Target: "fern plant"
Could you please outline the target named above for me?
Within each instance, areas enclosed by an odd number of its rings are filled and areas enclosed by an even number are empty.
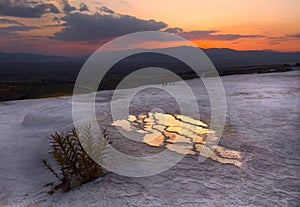
[[[62,188],[63,191],[66,192],[75,187],[91,181],[97,178],[103,174],[103,170],[101,166],[96,163],[88,154],[87,151],[93,158],[97,157],[97,160],[102,159],[105,154],[105,148],[109,141],[106,131],[99,133],[98,137],[94,138],[93,133],[91,126],[88,126],[83,129],[83,132],[79,135],[78,131],[74,128],[67,132],[62,134],[56,133],[51,135],[51,139],[50,143],[51,147],[51,153],[58,166],[58,170],[54,170],[54,168],[45,160],[41,160],[45,166],[60,182],[55,188]],[[51,191],[53,194],[54,190]]]

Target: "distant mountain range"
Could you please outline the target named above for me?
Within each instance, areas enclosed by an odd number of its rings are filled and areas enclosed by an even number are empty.
[[[241,67],[247,66],[264,65],[294,64],[300,62],[300,52],[280,52],[267,50],[249,51],[241,51],[224,48],[221,49],[217,48],[210,49],[205,49],[203,50],[215,65],[218,68]],[[54,56],[50,56],[38,54],[16,53],[0,53],[0,63],[31,63],[36,62],[40,63],[47,62],[55,62],[59,63],[74,62],[84,62],[88,56],[76,57]],[[188,52],[190,47],[182,46],[183,47],[169,48],[161,49],[163,50],[184,50]],[[140,61],[144,62],[149,60],[139,58],[135,61]]]
[[[112,55],[121,55],[125,58],[113,65],[101,80],[98,90],[114,90],[124,78],[136,71],[143,68],[153,67],[164,68],[180,77],[180,79],[189,79],[219,75],[222,76],[228,75],[260,73],[279,72],[283,72],[293,70],[300,70],[300,64],[295,64],[300,62],[300,52],[287,53],[272,51],[239,51],[228,49],[205,49],[204,51],[215,65],[217,69],[218,74],[214,73],[205,66],[201,65],[196,72],[186,64],[196,63],[197,65],[203,61],[205,62],[205,58],[196,56],[197,52],[194,48],[184,46],[180,47],[158,49],[156,53],[150,50],[134,49],[131,54],[136,54],[127,57],[127,51],[110,52],[106,52],[104,60],[110,60]],[[78,57],[50,56],[38,54],[15,53],[11,54],[0,52],[0,90],[0,101],[16,100],[20,99],[35,98],[71,94],[73,90],[75,82],[84,63],[88,59],[89,55]],[[161,74],[145,72],[129,84],[128,87],[135,87],[146,84],[157,84],[166,83],[178,80],[168,74],[161,72]],[[170,54],[171,51],[175,56],[184,55],[186,60],[183,62],[171,56],[164,54]],[[99,64],[96,60],[94,69],[101,69],[103,64],[103,60]],[[90,82],[97,81],[99,77],[97,75],[90,77]]]
[[[29,53],[6,53],[0,52],[0,63],[22,63],[43,62],[70,62],[79,61],[83,59],[84,58],[78,58],[62,56],[54,56]]]
[[[248,51],[241,51],[229,49],[224,48],[224,49],[213,48],[211,49],[204,49],[205,52],[217,68],[238,67],[248,66],[263,65],[270,65],[291,64],[300,63],[300,52],[282,52],[266,50]]]

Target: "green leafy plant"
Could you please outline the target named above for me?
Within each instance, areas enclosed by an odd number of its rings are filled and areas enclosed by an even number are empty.
[[[82,129],[82,131],[79,136],[79,132],[74,128],[67,132],[62,134],[56,133],[51,135],[51,151],[50,153],[53,157],[57,164],[57,168],[54,169],[46,160],[41,160],[45,166],[60,182],[53,190],[49,192],[50,194],[54,192],[54,189],[62,188],[63,191],[66,192],[75,187],[91,181],[103,175],[103,171],[102,167],[95,162],[91,157],[97,158],[97,161],[104,158],[106,145],[110,142],[109,141],[106,131],[97,133],[98,135],[95,139],[93,136],[93,131],[90,125]],[[87,152],[92,156],[90,157]]]

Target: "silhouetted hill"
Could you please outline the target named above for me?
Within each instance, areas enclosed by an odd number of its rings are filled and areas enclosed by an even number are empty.
[[[80,60],[77,58],[68,57],[60,56],[51,56],[38,54],[26,53],[6,53],[0,52],[0,63],[8,63],[31,62],[68,62],[72,61],[72,62]]]
[[[78,58],[58,56],[51,56],[36,54],[15,53],[15,54],[0,53],[0,102],[4,101],[33,98],[37,98],[72,94],[75,82],[79,72],[83,64],[90,55],[84,56]],[[227,75],[259,73],[274,72],[282,72],[300,68],[299,64],[295,65],[295,63],[300,62],[300,52],[287,53],[272,51],[237,51],[229,49],[205,49],[204,51],[215,65],[218,71],[221,76]],[[151,50],[133,49],[138,54],[124,58],[113,66],[108,72],[102,80],[99,86],[99,90],[113,89],[128,75],[137,70],[142,68],[153,67],[158,67],[167,69],[175,73],[183,79],[190,79],[200,77],[184,63],[177,59],[170,56],[151,52]],[[132,87],[138,86],[144,83],[144,79],[158,83],[162,83],[175,81],[163,73],[159,78],[154,74],[145,74],[140,81],[134,81]],[[169,54],[167,50],[172,50],[173,54],[185,54],[191,61],[195,60],[191,54],[196,51],[189,47],[183,46],[179,47],[159,49],[158,52]],[[203,68],[203,75],[208,76],[211,74]],[[109,57],[117,52],[107,52],[105,55]],[[101,62],[96,66],[101,70]],[[124,53],[127,51],[118,51],[118,53]],[[155,76],[154,79],[151,75]]]
[[[241,67],[247,66],[264,65],[294,64],[300,61],[300,52],[280,52],[269,50],[245,51],[241,51],[224,48],[213,48],[209,49],[203,49],[203,50],[215,65],[218,68]],[[89,56],[76,57],[50,56],[37,54],[15,53],[0,53],[0,63],[7,63],[48,62],[84,62]],[[144,58],[139,56],[134,60],[130,59],[130,62],[142,63],[154,61],[147,56]],[[180,47],[160,49],[162,50],[172,50],[183,51],[187,53],[189,52],[190,48],[185,46]],[[161,57],[159,61],[165,62]],[[136,49],[137,53],[140,49]],[[157,58],[155,61],[158,61]]]
[[[240,51],[229,49],[223,49],[214,48],[210,49],[204,49],[205,52],[217,68],[240,67],[246,66],[265,65],[293,64],[300,62],[300,52],[281,52],[265,50],[259,51]]]

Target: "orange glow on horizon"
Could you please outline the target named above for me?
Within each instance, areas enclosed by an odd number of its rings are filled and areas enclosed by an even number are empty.
[[[272,50],[284,52],[297,52],[299,51],[300,39],[293,39],[295,40],[291,40],[284,42],[271,44],[266,41],[261,41],[257,42],[254,40],[246,40],[238,41],[240,40],[234,41],[223,41],[203,40],[192,40],[192,42],[198,46],[198,47],[206,49],[213,48],[228,48],[236,50]]]
[[[264,50],[268,49],[287,52],[300,51],[300,17],[299,12],[300,4],[300,0],[267,0],[263,1],[259,0],[246,1],[234,0],[218,0],[204,1],[188,0],[184,1],[176,0],[134,0],[118,1],[104,0],[100,3],[97,1],[88,1],[84,2],[90,10],[82,14],[89,15],[94,15],[98,12],[100,7],[104,6],[114,11],[112,16],[127,15],[142,21],[152,20],[165,23],[168,27],[160,29],[163,31],[168,28],[181,28],[184,32],[197,31],[215,31],[209,38],[195,37],[190,40],[198,46],[202,48],[229,48],[237,50]],[[84,41],[61,41],[48,38],[65,28],[61,24],[65,23],[62,19],[60,23],[53,20],[54,17],[61,18],[69,14],[63,12],[61,2],[56,0],[46,1],[52,3],[60,9],[61,13],[47,13],[39,18],[27,18],[7,16],[0,16],[0,19],[16,21],[20,23],[16,25],[8,23],[0,22],[0,29],[11,26],[16,27],[35,27],[34,29],[14,31],[12,32],[8,29],[0,39],[0,51],[7,52],[32,52],[46,54],[70,55],[71,56],[91,53],[113,37],[107,37],[97,43],[92,43],[88,40]],[[237,37],[226,40],[216,37],[214,40],[215,35],[237,35]],[[71,6],[78,8],[82,2],[81,0],[68,0]],[[157,48],[164,47],[164,43],[154,42],[152,46]],[[176,42],[168,44],[176,46]],[[246,38],[251,35],[256,37]],[[137,46],[142,48],[143,44]],[[116,31],[116,35],[120,34]]]

